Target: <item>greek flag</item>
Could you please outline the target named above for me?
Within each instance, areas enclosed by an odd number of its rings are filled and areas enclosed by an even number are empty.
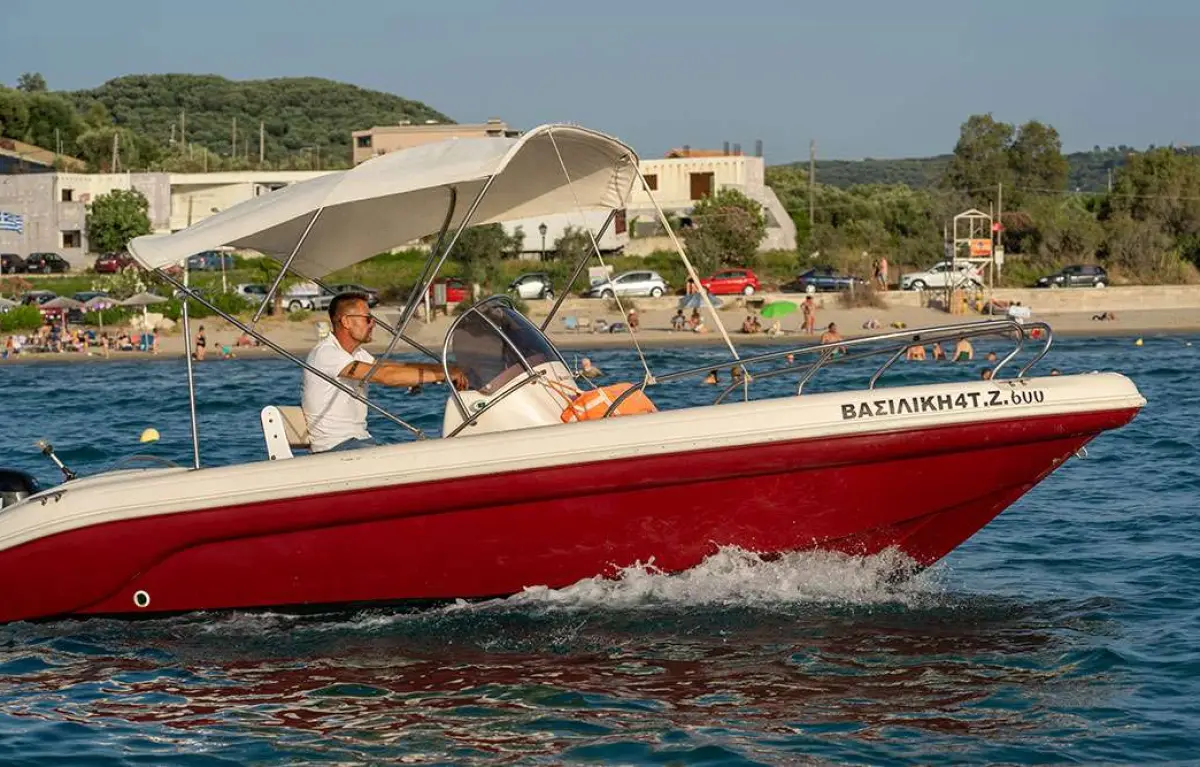
[[[23,233],[23,218],[21,215],[5,212],[0,212],[0,231],[10,231],[18,233]]]

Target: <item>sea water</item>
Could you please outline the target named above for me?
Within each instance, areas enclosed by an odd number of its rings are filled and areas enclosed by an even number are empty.
[[[442,764],[1125,763],[1196,759],[1200,752],[1200,526],[1197,514],[1198,338],[1161,336],[1135,347],[1129,338],[1060,340],[1039,371],[1118,370],[1132,377],[1150,403],[1131,425],[1100,438],[937,566],[904,583],[888,579],[899,563],[888,555],[863,560],[810,552],[765,562],[744,551],[724,550],[689,572],[667,577],[649,566],[555,590],[534,587],[508,599],[450,605],[420,612],[387,610],[305,617],[250,613],[206,614],[133,622],[86,620],[0,626],[0,764]],[[182,361],[100,363],[0,365],[0,465],[32,470],[46,483],[57,481],[55,468],[32,445],[48,438],[69,467],[89,474],[139,451],[186,464],[192,455]],[[284,361],[207,361],[196,367],[200,438],[205,466],[261,459],[266,453],[257,414],[262,405],[298,402],[299,372]],[[421,428],[437,430],[446,390],[431,386],[418,396],[388,391],[383,400]],[[977,378],[982,360],[971,364],[899,363],[884,384]],[[722,358],[717,347],[647,352],[656,373]],[[610,381],[641,379],[641,366],[631,352],[588,352]],[[711,402],[714,388],[687,382],[651,391],[663,408]],[[805,391],[863,385],[873,368],[860,365],[820,372]],[[372,431],[385,441],[403,439],[400,428],[372,416]],[[138,445],[138,435],[149,426],[162,433],[158,444]],[[756,382],[784,393],[794,381]]]

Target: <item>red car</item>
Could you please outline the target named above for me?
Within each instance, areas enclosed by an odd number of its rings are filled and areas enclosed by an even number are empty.
[[[701,285],[714,295],[737,294],[751,295],[760,289],[760,281],[751,269],[732,268],[719,271],[707,278],[701,280]]]
[[[429,291],[431,297],[433,296],[435,286],[443,283],[446,287],[446,297],[447,303],[457,303],[463,301],[469,300],[471,292],[469,287],[462,279],[452,277],[446,278],[439,278],[433,281],[430,286]]]
[[[92,270],[97,273],[117,273],[133,265],[135,260],[127,253],[108,253],[98,257]]]

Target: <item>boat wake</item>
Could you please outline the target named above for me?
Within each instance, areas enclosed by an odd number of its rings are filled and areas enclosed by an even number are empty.
[[[722,549],[693,569],[673,575],[662,572],[650,562],[625,568],[617,579],[590,578],[559,590],[535,586],[499,602],[509,607],[542,606],[569,609],[622,609],[659,606],[746,606],[765,607],[803,603],[858,605],[896,604],[915,607],[941,591],[937,576],[931,571],[922,572],[915,562],[895,549],[871,557],[854,557],[831,552],[816,551],[793,553],[765,560],[756,554],[734,547]],[[463,602],[454,606],[460,609],[479,607]]]

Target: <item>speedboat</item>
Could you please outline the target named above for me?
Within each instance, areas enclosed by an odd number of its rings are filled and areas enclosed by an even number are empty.
[[[469,385],[448,394],[439,435],[426,433],[370,400],[362,389],[312,371],[412,432],[413,440],[352,451],[308,454],[304,413],[288,403],[262,403],[262,460],[222,467],[202,464],[189,359],[193,454],[191,465],[132,466],[66,480],[46,489],[0,471],[0,580],[11,585],[0,597],[0,621],[96,616],[146,616],[209,610],[320,610],[506,596],[534,586],[560,587],[643,563],[669,573],[690,569],[725,546],[772,556],[815,548],[862,556],[898,549],[920,567],[937,562],[1105,431],[1127,424],[1146,402],[1132,381],[1116,373],[1037,376],[1031,371],[1052,345],[1049,326],[1010,319],[901,330],[866,338],[741,356],[715,319],[731,358],[718,365],[654,373],[634,345],[646,372],[642,380],[600,388],[577,376],[544,331],[569,290],[565,289],[540,327],[502,296],[484,298],[454,318],[439,351],[412,341],[406,328],[462,232],[469,225],[554,214],[611,211],[597,241],[641,178],[635,153],[617,139],[576,126],[548,124],[516,138],[461,139],[397,152],[250,200],[175,234],[136,238],[129,250],[142,266],[216,312],[173,268],[195,253],[226,247],[251,249],[278,260],[281,271],[258,310],[265,309],[287,273],[313,280],[416,238],[439,234],[424,270],[393,327],[385,359],[401,342],[465,373]],[[992,335],[1013,342],[991,380],[884,387],[887,372],[910,345]],[[716,366],[745,372],[706,406],[662,410],[653,402],[658,386],[694,384]],[[832,366],[867,359],[880,361],[861,389],[805,393],[814,376]],[[308,367],[247,324],[222,312],[226,319],[302,367]],[[771,378],[788,381],[786,396],[760,397]],[[897,492],[902,487],[935,487],[929,492]],[[184,314],[185,348],[190,348],[190,323]],[[574,265],[577,278],[595,251]],[[687,273],[700,281],[681,248]]]

